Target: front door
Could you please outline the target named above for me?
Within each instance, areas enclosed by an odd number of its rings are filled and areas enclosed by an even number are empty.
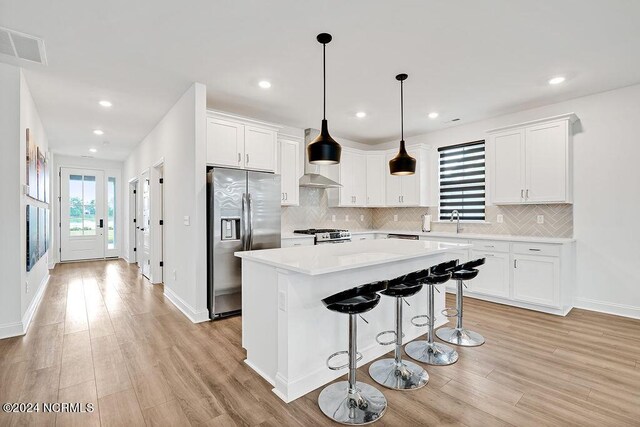
[[[61,222],[60,226],[61,252],[60,251],[61,261],[69,261],[89,259],[104,258],[105,254],[105,236],[104,229],[105,221],[104,184],[104,175],[103,171],[87,169],[61,168],[60,174],[61,184]]]

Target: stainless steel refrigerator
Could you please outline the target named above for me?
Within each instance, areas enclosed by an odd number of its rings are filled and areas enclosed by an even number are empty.
[[[280,176],[270,173],[221,168],[213,168],[208,171],[207,181],[208,217],[208,308],[211,319],[241,313],[241,260],[234,256],[234,252],[240,251],[279,248],[281,236],[281,210],[280,206],[281,194]]]

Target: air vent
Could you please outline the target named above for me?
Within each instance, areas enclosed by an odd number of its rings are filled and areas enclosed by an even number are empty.
[[[40,38],[8,29],[0,26],[0,54],[23,60],[34,62],[46,65],[46,59],[44,41]]]

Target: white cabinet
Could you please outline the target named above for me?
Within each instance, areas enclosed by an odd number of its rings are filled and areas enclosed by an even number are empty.
[[[245,169],[271,171],[275,171],[276,136],[276,132],[272,130],[253,126],[244,126],[245,135],[244,140],[244,165]]]
[[[369,234],[352,234],[351,240],[354,241],[372,240],[376,238],[376,235],[373,233]]]
[[[310,236],[311,237],[295,238],[289,238],[281,239],[281,246],[282,248],[302,246],[312,246],[315,244],[314,237]]]
[[[485,258],[485,265],[478,267],[479,273],[477,277],[467,283],[473,292],[488,295],[507,298],[510,298],[510,257],[508,252],[492,252],[473,249],[471,252],[471,259]]]
[[[337,181],[343,186],[337,189],[329,189],[329,202],[330,206],[348,207],[364,207],[366,203],[367,186],[366,155],[359,150],[343,148],[340,163],[338,166],[338,172]]]
[[[236,168],[243,166],[244,150],[244,126],[240,123],[214,118],[207,118],[207,163],[222,166],[227,166]]]
[[[415,158],[417,163],[415,175],[395,176],[390,174],[388,168],[388,162],[397,155],[397,151],[388,152],[386,156],[385,168],[386,180],[386,206],[393,206],[407,207],[418,206],[429,206],[432,198],[432,190],[435,185],[435,174],[432,173],[432,168],[429,162],[430,157],[427,148],[423,147],[409,147],[407,150],[410,155]]]
[[[299,205],[299,180],[301,173],[301,158],[300,149],[301,143],[292,139],[279,139],[279,160],[277,173],[281,174],[281,206],[295,206]]]
[[[272,172],[276,170],[276,161],[277,127],[268,124],[212,111],[207,119],[207,163],[211,165]]]
[[[385,180],[388,168],[386,161],[386,157],[384,153],[375,152],[377,153],[366,153],[366,206],[373,207],[385,206],[385,197],[386,195]]]
[[[513,298],[514,300],[557,308],[561,308],[560,299],[560,263],[559,258],[547,256],[515,254],[513,256]]]
[[[490,171],[488,175],[491,185],[491,198],[494,204],[549,203],[572,203],[572,180],[571,176],[572,158],[572,145],[571,125],[578,118],[572,113],[564,115],[494,130],[489,132],[489,150],[488,148]]]

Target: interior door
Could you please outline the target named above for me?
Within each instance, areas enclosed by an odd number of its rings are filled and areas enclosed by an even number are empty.
[[[61,228],[60,235],[61,240],[60,255],[61,261],[68,261],[103,258],[105,254],[105,241],[104,224],[105,220],[104,173],[100,171],[87,169],[61,168],[60,175]]]
[[[150,182],[148,172],[145,172],[142,176],[142,220],[140,226],[142,253],[141,273],[148,278],[150,277],[151,242],[150,235],[151,222],[150,215]]]

